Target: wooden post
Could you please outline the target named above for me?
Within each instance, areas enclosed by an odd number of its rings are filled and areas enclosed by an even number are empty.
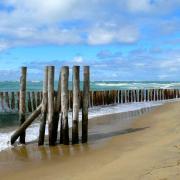
[[[83,100],[82,115],[82,143],[86,143],[88,140],[88,103],[89,89],[90,89],[89,85],[90,81],[89,72],[89,66],[84,66],[84,77],[83,92]]]
[[[80,87],[79,73],[80,67],[78,66],[74,66],[73,69],[73,112],[72,117],[73,115],[72,121],[73,119],[72,124],[72,144],[76,144],[79,143],[78,125],[79,117],[79,95],[80,89],[79,85]],[[89,93],[88,95],[88,100],[89,98]]]
[[[33,90],[32,95],[32,100],[33,110],[35,110],[37,106],[36,105],[36,101],[35,92]]]
[[[63,68],[62,66],[61,73],[61,105],[62,121],[62,136],[63,144],[68,145],[69,143],[69,133],[68,116],[68,101],[69,95],[68,88],[69,72],[69,68],[68,66],[64,66]]]
[[[9,93],[7,92],[5,92],[5,100],[7,108],[10,108],[9,95]]]
[[[56,128],[55,131],[56,135],[55,133],[56,141],[57,139],[58,126],[60,117],[61,103],[61,75],[59,72],[59,76],[58,87],[56,96],[55,107],[55,111],[54,115],[55,127]],[[61,122],[60,120],[60,124],[61,126]]]
[[[49,145],[55,145],[56,141],[54,129],[55,129],[54,124],[54,66],[49,66],[48,69],[48,122],[49,138]]]
[[[31,112],[32,112],[32,108],[31,99],[30,92],[27,93],[28,99],[28,111]]]
[[[11,92],[11,109],[14,110],[15,108],[15,96],[14,92]]]
[[[25,120],[26,106],[26,81],[27,67],[22,67],[21,70],[20,88],[20,93],[19,108],[19,116],[20,124],[23,124]],[[25,130],[20,136],[20,142],[21,144],[25,144]]]
[[[17,100],[17,108],[19,112],[19,94],[21,93],[17,92],[16,94]]]
[[[41,97],[40,96],[40,92],[38,91],[36,95],[37,95],[37,105],[38,107],[41,103],[40,99]]]
[[[47,100],[48,96],[47,92],[48,88],[48,67],[46,67],[44,71],[44,75],[43,88],[43,95],[42,104],[41,115],[42,113],[40,124],[39,134],[39,138],[38,145],[42,145],[44,144],[45,130],[46,125],[47,113],[47,105],[48,101]]]
[[[4,110],[4,97],[3,92],[0,92],[1,105],[1,108],[3,112]]]
[[[94,105],[94,99],[93,95],[94,91],[91,91],[92,101],[92,108]],[[106,105],[107,103],[107,96],[105,96],[106,100]]]
[[[121,90],[121,104],[123,104],[124,100],[123,101],[124,95],[124,90]]]

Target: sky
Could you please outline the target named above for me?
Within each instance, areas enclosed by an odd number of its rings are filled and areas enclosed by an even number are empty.
[[[11,81],[18,80],[20,75],[20,66],[28,66],[28,80],[43,80],[43,70],[46,65],[52,65],[56,66],[56,80],[58,77],[61,66],[66,65],[70,65],[70,72],[73,65],[80,65],[82,70],[84,65],[89,65],[91,69],[91,80],[94,81],[158,81],[180,81],[180,0],[90,0],[88,1],[81,0],[0,0],[0,81]]]

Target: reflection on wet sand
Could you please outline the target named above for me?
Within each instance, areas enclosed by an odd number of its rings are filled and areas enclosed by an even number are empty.
[[[4,172],[20,169],[25,166],[36,163],[36,164],[40,163],[44,163],[51,160],[62,161],[69,158],[73,156],[79,156],[95,148],[96,149],[103,146],[111,137],[126,134],[144,130],[149,127],[139,128],[135,129],[131,128],[135,118],[136,118],[143,114],[152,110],[152,106],[151,108],[146,108],[139,110],[117,114],[115,114],[94,118],[89,120],[89,140],[88,144],[68,145],[70,146],[59,145],[52,147],[47,146],[49,145],[38,147],[36,143],[29,144],[25,146],[18,146],[2,152],[0,154],[0,171],[6,173]]]

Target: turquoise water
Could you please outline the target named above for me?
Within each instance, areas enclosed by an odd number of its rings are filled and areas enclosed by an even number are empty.
[[[0,131],[2,128],[11,127],[18,125],[19,123],[18,119],[19,119],[18,113],[0,113]]]
[[[166,81],[143,81],[126,81],[128,82],[120,81],[98,81],[96,82],[91,82],[90,84],[91,90],[109,90],[114,89],[112,90],[123,89],[138,89],[148,88],[146,89],[153,88],[158,88],[169,89],[167,88],[176,89],[180,89],[180,82]],[[18,91],[19,89],[19,82],[11,82],[7,81],[5,82],[0,82],[0,91]],[[42,90],[42,81],[28,81],[27,84],[27,90],[32,91],[37,91]],[[70,81],[69,83],[69,89],[73,88],[72,87],[72,83]],[[55,85],[55,89],[57,89],[57,86],[58,84],[56,80]],[[80,84],[82,90],[83,85],[82,81]]]

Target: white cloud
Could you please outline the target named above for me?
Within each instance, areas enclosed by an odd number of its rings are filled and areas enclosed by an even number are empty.
[[[29,18],[36,20],[40,20],[48,22],[49,21],[59,20],[59,18],[64,18],[68,16],[69,12],[71,12],[72,9],[73,11],[74,6],[78,4],[79,1],[77,0],[45,0],[47,1],[41,0],[8,0],[3,2],[7,5],[10,5],[15,7],[15,11],[13,11],[12,15],[16,16],[20,16],[20,14],[26,18],[30,17]]]
[[[1,40],[0,41],[0,52],[4,50],[5,50],[10,47],[10,45],[7,41]]]
[[[88,39],[88,43],[91,44],[95,44],[93,45],[100,44],[106,44],[110,43],[114,40],[115,36],[115,32],[106,30],[105,29],[97,28],[95,29],[93,29],[90,33]]]
[[[129,11],[134,12],[149,12],[151,10],[152,6],[150,3],[150,0],[137,0],[139,1],[133,0],[127,0],[127,6]]]
[[[149,15],[153,14],[169,13],[180,6],[180,0],[157,0],[152,2],[152,0],[111,0],[113,1],[105,0],[90,0],[87,2],[83,0],[3,0],[4,5],[13,9],[9,12],[7,11],[0,11],[0,35],[1,49],[3,49],[20,45],[53,44],[64,44],[87,43],[93,45],[99,44],[120,43],[133,43],[138,41],[141,36],[141,27],[144,25],[148,26],[146,23],[148,23],[147,19],[142,20],[138,13],[148,13]],[[162,28],[169,32],[178,30],[177,29],[173,22],[171,28]],[[155,26],[154,32],[156,32],[157,24],[160,24],[165,21],[157,19],[159,20],[154,24],[149,26]],[[79,26],[78,22],[73,24],[72,21],[84,22]],[[64,22],[71,25],[62,25]]]
[[[139,33],[137,28],[132,26],[117,27],[113,28],[104,26],[105,27],[96,27],[89,32],[88,43],[93,45],[102,44],[107,44],[115,42],[122,43],[133,43],[137,41],[139,37]]]
[[[126,0],[126,4],[125,2],[128,11],[133,13],[137,13],[158,14],[165,14],[170,12],[177,8],[180,4],[180,1],[178,0],[137,0]]]
[[[75,56],[72,61],[74,63],[78,63],[79,64],[84,62],[84,60],[82,56]]]

